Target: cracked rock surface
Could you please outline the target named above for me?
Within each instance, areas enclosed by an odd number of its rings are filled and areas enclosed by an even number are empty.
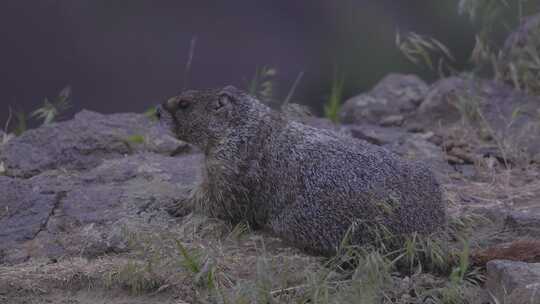
[[[6,166],[7,175],[27,178],[48,170],[61,168],[71,170],[84,170],[98,166],[105,159],[112,159],[143,151],[166,155],[170,155],[187,146],[186,144],[166,135],[157,124],[144,115],[140,114],[126,113],[105,115],[94,112],[83,110],[71,120],[63,122],[55,123],[25,132],[20,136],[11,140],[2,147],[3,152],[0,159]]]
[[[494,260],[487,263],[487,287],[491,294],[501,303],[524,304],[536,304],[540,303],[540,263],[530,263],[502,260]]]
[[[109,252],[121,251],[124,246],[121,242],[122,229],[130,225],[167,225],[167,221],[172,219],[163,208],[180,198],[188,187],[196,181],[198,175],[200,156],[195,154],[175,158],[154,154],[143,153],[116,159],[104,161],[100,166],[84,172],[69,172],[62,170],[52,170],[28,179],[0,177],[0,188],[5,195],[0,197],[1,212],[0,217],[0,262],[9,263],[21,262],[33,257],[44,257],[55,258],[63,255],[80,254],[84,256],[96,256]]]
[[[129,226],[136,230],[156,226],[166,227],[173,219],[165,212],[165,207],[181,198],[198,178],[201,156],[197,154],[184,154],[173,156],[187,145],[169,136],[147,117],[139,114],[119,114],[105,115],[82,110],[73,120],[57,123],[27,131],[22,135],[7,142],[0,150],[0,157],[6,169],[5,175],[0,177],[0,264],[14,264],[36,257],[56,258],[73,255],[92,257],[125,250],[125,237],[123,230]]]
[[[0,196],[0,251],[1,263],[15,263],[24,261],[32,257],[42,257],[55,258],[66,255],[98,256],[105,253],[122,251],[125,246],[123,242],[122,231],[126,226],[138,226],[167,225],[167,221],[172,220],[164,209],[169,204],[182,197],[186,189],[196,181],[198,175],[200,156],[195,154],[178,157],[169,157],[156,154],[142,153],[134,155],[105,161],[95,168],[82,172],[59,170],[52,170],[28,179],[0,177],[0,188],[5,195]]]

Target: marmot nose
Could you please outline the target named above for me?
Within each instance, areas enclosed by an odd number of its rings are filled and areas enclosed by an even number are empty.
[[[155,110],[155,114],[157,118],[157,119],[161,119],[162,113],[162,108],[159,104],[158,106],[156,106]]]
[[[169,98],[165,103],[165,108],[168,110],[175,110],[177,108],[178,102],[177,98],[173,97],[174,98]]]

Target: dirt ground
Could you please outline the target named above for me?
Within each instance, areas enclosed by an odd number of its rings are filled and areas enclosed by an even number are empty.
[[[75,304],[98,303],[108,304],[147,303],[199,303],[204,295],[197,278],[185,268],[168,263],[162,263],[165,255],[158,255],[154,270],[147,270],[147,262],[157,258],[150,253],[168,246],[158,247],[144,245],[128,253],[91,259],[72,257],[56,260],[36,260],[20,265],[0,267],[0,304],[42,303],[64,303]],[[517,211],[530,212],[537,210],[540,193],[540,171],[536,166],[525,169],[505,170],[494,168],[485,168],[473,178],[456,175],[445,185],[451,215],[478,214],[487,219],[470,232],[472,253],[488,250],[490,246],[520,239],[532,239],[539,235],[536,226],[522,226],[508,222],[507,214]],[[225,289],[232,289],[241,282],[258,281],[261,256],[271,261],[271,279],[285,282],[285,286],[301,286],[313,265],[321,265],[320,258],[312,257],[286,245],[264,233],[246,231],[235,228],[231,229],[220,223],[200,221],[196,222],[194,218],[180,219],[184,225],[192,225],[192,229],[184,230],[181,240],[188,248],[198,248],[199,252],[212,258],[215,264],[216,284]],[[144,271],[134,270],[124,273],[127,265],[143,265]],[[141,235],[135,242],[144,243]],[[214,233],[225,229],[227,233]],[[209,235],[222,235],[216,238]]]

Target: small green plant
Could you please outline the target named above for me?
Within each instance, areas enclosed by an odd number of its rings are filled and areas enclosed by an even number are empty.
[[[131,293],[135,295],[138,295],[156,290],[165,283],[153,272],[152,263],[142,263],[134,261],[129,261],[117,269],[106,273],[104,276],[105,287],[111,288],[116,285],[118,285],[126,289]]]
[[[194,283],[198,286],[211,290],[212,290],[216,287],[215,282],[215,269],[214,264],[212,260],[209,256],[205,256],[200,252],[194,249],[188,250],[179,240],[175,240],[176,246],[180,258],[179,263],[181,267],[189,272],[193,275]]]
[[[245,237],[247,233],[251,231],[249,224],[246,222],[241,222],[236,225],[235,225],[226,238],[228,240],[240,240]]]
[[[476,268],[472,268],[469,262],[469,258],[470,254],[468,241],[462,240],[463,246],[460,252],[454,253],[454,255],[456,262],[449,276],[447,283],[442,287],[426,291],[421,297],[425,299],[430,299],[433,303],[442,304],[460,304],[473,303],[474,291],[479,289],[480,284],[485,281],[485,276]]]
[[[337,123],[339,122],[339,114],[341,107],[343,96],[343,92],[345,80],[344,75],[338,76],[335,72],[333,80],[330,95],[325,105],[324,104],[324,109],[325,117],[331,120],[332,122]]]
[[[0,146],[6,144],[10,140],[16,136],[21,135],[27,129],[26,120],[26,115],[21,111],[14,112],[9,106],[8,117],[5,124],[2,135],[0,138]],[[9,128],[14,118],[16,121],[16,128]]]
[[[481,105],[482,101],[480,97],[471,92],[477,92],[479,88],[475,79],[470,79],[469,83],[471,87],[466,89],[463,93],[457,94],[455,95],[456,101],[455,105],[460,113],[462,118],[463,122],[472,123],[476,123],[480,120],[481,110]]]
[[[135,145],[139,145],[144,143],[145,141],[145,137],[142,135],[137,134],[129,136],[124,140],[127,142],[127,143]]]
[[[151,120],[153,121],[157,121],[158,119],[157,115],[157,111],[156,107],[152,107],[148,109],[143,113],[143,114]]]
[[[31,117],[39,119],[43,121],[42,124],[45,125],[49,124],[55,120],[60,114],[71,107],[71,86],[67,86],[61,90],[58,96],[53,101],[49,101],[49,99],[45,98],[43,107],[37,109],[31,113]]]
[[[15,114],[15,118],[17,122],[16,126],[13,131],[13,133],[17,136],[19,136],[27,130],[27,123],[28,119],[26,114],[22,111],[16,111]]]
[[[391,274],[392,268],[392,262],[385,256],[377,251],[372,251],[370,252],[363,252],[358,259],[358,263],[359,263],[352,276],[350,284],[340,292],[341,301],[348,303],[352,303],[356,302],[355,299],[358,299],[360,303],[380,303],[385,296],[386,291],[390,288],[392,280]]]
[[[275,78],[277,74],[277,70],[271,67],[263,66],[261,69],[257,68],[254,75],[251,80],[249,84],[248,89],[249,94],[257,98],[263,102],[269,104],[274,101],[276,91],[276,87]]]

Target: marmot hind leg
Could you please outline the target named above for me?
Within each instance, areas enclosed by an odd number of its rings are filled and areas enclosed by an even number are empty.
[[[288,242],[309,252],[329,256],[335,254],[339,248],[350,224],[347,224],[347,219],[339,216],[325,208],[320,208],[307,204],[296,203],[290,207],[285,209],[276,217],[270,219],[269,226],[275,234]]]

